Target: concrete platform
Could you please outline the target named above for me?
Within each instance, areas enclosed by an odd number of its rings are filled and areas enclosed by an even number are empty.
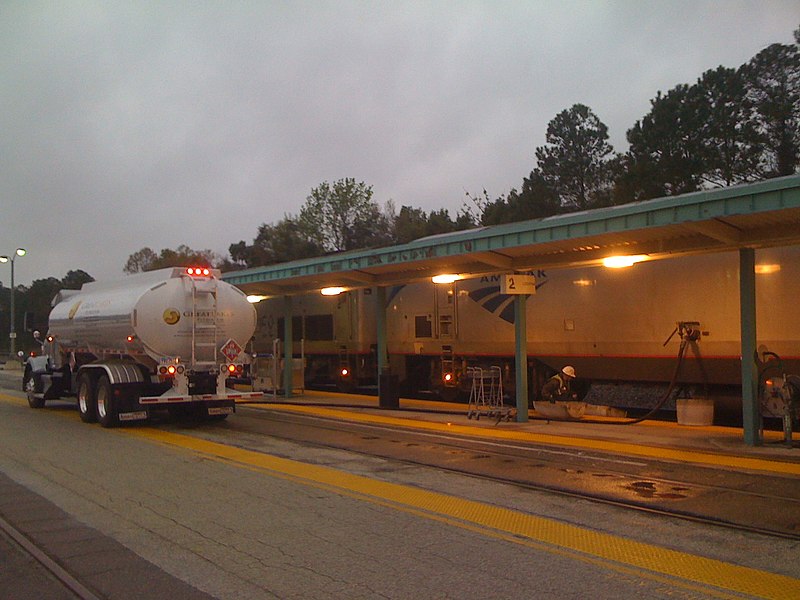
[[[20,599],[67,599],[76,597],[113,599],[142,598],[182,598],[211,599],[212,597],[168,574],[110,537],[81,523],[47,500],[0,473],[0,597]],[[28,554],[29,546],[34,554]]]

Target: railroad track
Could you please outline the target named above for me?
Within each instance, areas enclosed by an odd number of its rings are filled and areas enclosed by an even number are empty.
[[[59,564],[48,554],[5,519],[0,516],[0,537],[9,544],[13,544],[25,556],[37,562],[50,578],[45,584],[48,589],[47,593],[49,597],[55,597],[54,594],[59,594],[58,597],[73,598],[80,600],[100,600],[100,598],[96,595]],[[36,574],[28,571],[24,557],[17,557],[17,562],[22,564],[24,572],[23,577],[37,578],[36,584],[43,584]],[[21,592],[30,593],[30,590],[22,590],[29,582],[17,582]],[[7,560],[13,560],[11,556]]]
[[[395,460],[407,464],[430,467],[529,489],[597,502],[633,510],[769,536],[800,540],[800,487],[794,479],[761,473],[749,473],[649,459],[530,444],[501,443],[456,435],[411,431],[385,425],[361,424],[267,410],[244,410],[240,409],[237,418],[229,423],[232,429],[262,434],[323,448],[332,448]]]

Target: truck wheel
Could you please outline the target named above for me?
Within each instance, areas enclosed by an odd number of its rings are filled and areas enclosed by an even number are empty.
[[[77,395],[79,414],[82,421],[86,423],[92,423],[97,421],[97,409],[95,391],[91,377],[88,372],[84,372],[79,375],[77,385]]]
[[[108,377],[104,375],[99,378],[96,385],[97,416],[100,425],[107,428],[119,426],[119,418],[118,409],[115,405],[112,388]]]
[[[26,393],[28,402],[30,407],[36,409],[44,408],[45,403],[45,399],[36,396],[36,381],[31,372],[30,366],[25,371],[23,379],[23,389]]]
[[[22,392],[28,392],[28,384],[32,377],[32,371],[30,365],[27,365],[25,368],[23,377],[22,386]]]

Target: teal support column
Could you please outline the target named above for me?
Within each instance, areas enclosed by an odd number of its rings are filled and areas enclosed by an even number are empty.
[[[377,337],[376,355],[378,383],[378,403],[380,408],[391,409],[399,409],[399,395],[396,378],[392,377],[389,370],[387,343],[386,291],[385,287],[377,286],[375,290],[376,321]]]
[[[388,367],[387,354],[386,314],[386,288],[378,285],[375,289],[376,321],[377,335],[377,368],[379,376]]]
[[[284,392],[287,399],[292,396],[293,341],[292,320],[292,300],[291,296],[284,296],[284,372],[283,376],[284,382]]]
[[[527,359],[527,315],[526,311],[527,295],[516,295],[514,301],[515,327],[515,361],[517,422],[528,422],[528,382]]]
[[[757,332],[756,323],[755,259],[755,249],[745,248],[740,250],[740,304],[741,336],[741,361],[744,441],[748,445],[753,446],[762,445],[763,441],[758,393],[758,371],[755,360]]]

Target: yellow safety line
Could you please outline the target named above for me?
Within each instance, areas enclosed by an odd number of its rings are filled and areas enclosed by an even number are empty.
[[[658,458],[691,463],[771,472],[794,475],[800,475],[800,463],[785,462],[751,457],[735,456],[688,450],[656,447],[594,439],[535,433],[526,431],[476,427],[451,423],[442,423],[364,413],[324,407],[278,404],[266,404],[261,406],[271,409],[308,414],[336,419],[433,431],[443,431],[476,437],[484,437],[492,439],[542,443],[604,451],[614,453]]]
[[[604,567],[614,569],[636,568],[647,571],[636,575],[673,577],[682,581],[672,582],[685,588],[685,582],[710,586],[731,592],[772,599],[800,599],[800,579],[789,577],[627,539],[523,512],[404,485],[377,480],[324,466],[314,465],[155,429],[131,429],[122,430],[127,434],[169,446],[189,450],[206,457],[350,496],[389,506],[516,543],[531,545],[552,552],[569,552],[571,557],[592,561],[601,560]]]
[[[447,403],[440,401],[400,398],[400,408],[421,408],[440,413],[444,415],[454,413],[466,416],[468,412],[467,406],[463,404]],[[360,394],[346,394],[316,390],[305,390],[303,395],[309,397],[318,397],[344,400],[353,399],[356,404],[363,404],[362,408],[369,409],[377,409],[377,401],[375,396]],[[692,425],[690,428],[693,433],[700,432],[706,432],[743,438],[742,428],[709,425],[705,426]],[[674,429],[677,425],[673,422],[654,420],[646,420],[636,425],[640,427],[666,428]],[[763,430],[764,438],[776,441],[783,441],[783,431]],[[589,419],[617,424],[621,417],[609,417],[597,415],[590,415]],[[533,409],[529,409],[529,416],[542,419],[546,418]],[[793,432],[791,437],[795,440],[800,440],[800,432]],[[443,411],[444,406],[448,408],[448,412]],[[580,423],[577,419],[574,423]],[[343,409],[351,407],[342,407]]]

